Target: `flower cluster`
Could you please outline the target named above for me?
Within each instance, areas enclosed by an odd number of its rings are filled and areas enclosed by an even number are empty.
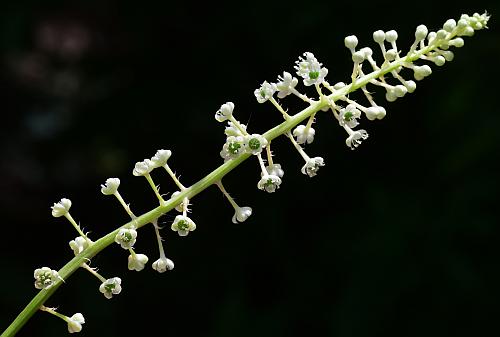
[[[108,299],[110,299],[115,295],[119,294],[122,290],[121,285],[121,279],[118,277],[114,277],[109,279],[108,279],[101,284],[99,288],[100,292]]]
[[[405,55],[397,44],[399,36],[396,30],[374,31],[371,37],[380,50],[381,58],[378,64],[370,47],[359,47],[359,40],[354,34],[344,38],[344,45],[350,51],[353,69],[348,83],[341,82],[331,85],[326,79],[329,70],[310,52],[303,53],[295,63],[294,67],[297,77],[286,71],[279,75],[276,82],[265,81],[253,92],[258,103],[270,102],[281,114],[285,122],[264,134],[250,133],[245,125],[239,122],[234,115],[235,103],[225,102],[215,113],[216,121],[227,124],[224,131],[226,140],[220,153],[225,162],[239,158],[244,159],[251,156],[259,161],[260,173],[257,188],[269,193],[275,193],[282,185],[284,173],[282,165],[274,162],[271,141],[279,135],[285,135],[305,162],[299,171],[307,177],[315,177],[326,161],[320,156],[309,156],[305,151],[304,147],[313,143],[317,133],[313,127],[318,113],[331,112],[336,121],[347,134],[345,141],[347,147],[353,150],[369,137],[367,131],[359,127],[365,118],[369,121],[382,120],[386,115],[386,109],[375,102],[368,85],[379,87],[385,91],[385,100],[392,102],[416,90],[416,81],[420,81],[432,74],[432,66],[441,66],[455,59],[450,47],[461,48],[464,44],[463,36],[472,36],[476,30],[486,28],[490,15],[476,13],[471,16],[463,14],[458,21],[450,19],[439,30],[430,32],[426,26],[421,25],[416,28],[414,41]],[[148,256],[134,252],[134,246],[137,240],[137,229],[149,222],[154,226],[160,257],[151,264],[152,269],[160,273],[174,269],[174,262],[166,256],[158,222],[160,215],[173,208],[179,211],[169,228],[183,238],[198,228],[189,215],[190,197],[197,194],[196,184],[186,189],[168,163],[172,155],[170,150],[160,149],[150,158],[136,163],[132,171],[133,176],[145,176],[161,206],[140,217],[136,217],[118,191],[120,184],[120,178],[109,178],[101,186],[101,194],[113,195],[120,203],[132,220],[115,231],[114,241],[130,253],[127,261],[129,270],[140,271],[144,269],[149,260]],[[98,273],[96,268],[90,268],[90,258],[98,250],[70,214],[71,200],[63,198],[51,207],[52,217],[65,217],[80,235],[68,243],[81,266],[100,280],[99,290],[108,300],[122,292],[122,281],[120,277],[105,278]],[[217,186],[234,209],[232,222],[236,224],[246,221],[254,212],[250,206],[239,206],[235,199],[227,192],[221,180],[225,172],[209,175],[206,181]],[[34,271],[35,289],[48,289],[63,280],[57,271],[44,266]],[[165,201],[158,185],[153,182],[152,171],[163,167],[178,189]],[[85,320],[80,312],[70,317],[60,314],[54,309],[41,305],[38,309],[51,313],[67,322],[69,333],[80,332]],[[294,94],[309,106],[298,115],[289,115],[288,110],[282,107],[281,100]],[[296,90],[300,79],[306,87],[310,87],[318,93],[317,99],[312,99]],[[362,91],[368,103],[363,105],[348,95],[358,88]],[[412,73],[413,79],[405,78],[405,71]],[[221,168],[232,168],[229,162]],[[64,267],[60,274],[68,275]],[[373,70],[370,74],[366,74],[366,68]]]
[[[267,146],[268,142],[261,134],[247,134],[246,127],[233,117],[234,103],[230,102],[226,102],[216,113],[214,118],[219,122],[227,121],[227,126],[225,132],[226,136],[226,141],[220,153],[221,157],[226,161],[237,158],[243,153],[247,153],[255,155],[259,154]],[[258,90],[272,95],[275,92],[266,87]],[[258,94],[262,99],[261,94]],[[263,86],[268,83],[266,82]]]
[[[62,280],[57,271],[51,269],[47,267],[41,267],[43,268],[36,269],[34,272],[35,283],[35,288],[38,289],[47,289],[54,285],[58,280]]]

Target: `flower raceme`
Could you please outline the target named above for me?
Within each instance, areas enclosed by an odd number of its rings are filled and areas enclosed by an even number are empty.
[[[70,275],[79,267],[85,268],[100,280],[99,291],[108,299],[121,292],[122,279],[118,277],[106,279],[87,265],[92,257],[114,241],[129,252],[127,264],[129,270],[141,271],[150,260],[146,255],[136,253],[133,248],[137,240],[137,229],[151,222],[155,229],[160,255],[152,264],[152,268],[160,273],[174,269],[174,263],[165,254],[158,219],[164,214],[174,209],[182,214],[175,216],[170,228],[180,236],[186,236],[196,229],[196,224],[188,215],[191,198],[211,185],[217,185],[234,210],[232,221],[237,224],[248,220],[252,215],[252,208],[248,206],[239,206],[222,184],[222,178],[244,160],[251,157],[257,160],[260,168],[260,174],[257,178],[257,188],[269,193],[277,192],[283,182],[284,170],[282,164],[275,163],[270,143],[279,136],[285,135],[304,161],[301,172],[308,177],[314,177],[325,164],[323,157],[307,155],[304,147],[313,143],[318,134],[313,126],[319,114],[329,113],[346,133],[345,145],[353,151],[368,139],[368,133],[359,126],[366,121],[382,120],[386,115],[386,109],[375,101],[371,93],[377,87],[384,91],[386,101],[392,102],[416,90],[416,83],[431,75],[433,67],[439,67],[455,59],[450,47],[459,48],[464,45],[463,37],[472,36],[476,31],[487,27],[489,15],[476,13],[471,16],[463,14],[458,21],[450,19],[438,30],[430,32],[424,24],[416,27],[413,43],[405,54],[398,44],[398,33],[394,30],[373,32],[372,38],[380,54],[378,62],[371,47],[360,47],[357,36],[351,35],[344,38],[344,45],[349,51],[353,66],[349,81],[331,84],[327,81],[328,69],[310,52],[306,52],[294,63],[295,77],[292,73],[285,71],[278,75],[276,83],[265,81],[253,92],[258,103],[272,104],[284,119],[283,123],[264,133],[250,133],[248,125],[243,124],[235,117],[236,107],[232,102],[223,103],[214,116],[217,122],[226,124],[224,131],[226,140],[220,153],[224,163],[206,177],[189,187],[185,187],[169,165],[173,153],[169,150],[159,149],[153,157],[136,163],[132,171],[132,175],[145,177],[159,202],[158,208],[137,217],[118,192],[120,178],[110,178],[100,187],[103,195],[114,195],[132,220],[96,242],[91,241],[70,214],[71,201],[65,197],[52,206],[52,215],[57,218],[65,217],[78,232],[79,236],[69,243],[78,265],[69,263],[58,272],[45,266],[34,271],[35,287],[41,291],[30,304],[6,330],[4,337],[13,336],[26,321],[26,317],[38,309],[48,312],[66,321],[70,333],[81,331],[85,320],[81,313],[67,317],[43,305],[59,282]],[[162,167],[177,187],[167,200],[162,199],[165,195],[153,181],[153,176]],[[282,106],[281,101],[291,95],[297,96],[307,107],[291,116]],[[313,87],[318,96],[313,99],[298,91],[300,81],[307,87]],[[365,97],[366,103],[354,100],[350,94],[359,89]]]

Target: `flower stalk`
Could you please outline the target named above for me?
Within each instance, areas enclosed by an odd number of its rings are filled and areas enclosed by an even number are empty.
[[[415,66],[413,62],[427,57],[434,52],[439,53],[444,43],[461,45],[460,40],[454,38],[458,35],[472,35],[475,29],[484,28],[484,24],[476,19],[481,24],[477,27],[465,26],[460,21],[455,26],[447,21],[449,30],[441,30],[433,35],[429,34],[429,42],[427,46],[423,43],[424,38],[420,39],[421,35],[417,28],[415,43],[411,47],[409,52],[404,56],[390,52],[396,47],[395,43],[397,36],[391,31],[385,34],[384,39],[391,44],[391,50],[385,50],[385,46],[380,42],[384,60],[380,67],[372,65],[374,70],[370,73],[364,74],[359,66],[362,62],[361,58],[353,60],[355,64],[350,85],[334,86],[327,85],[322,82],[328,71],[309,53],[305,53],[306,59],[301,58],[296,68],[304,79],[306,85],[315,85],[320,95],[320,99],[316,101],[307,100],[311,105],[294,115],[289,115],[281,111],[285,118],[283,122],[261,135],[268,143],[282,135],[288,135],[293,144],[306,160],[305,154],[290,134],[291,130],[306,119],[311,118],[306,127],[310,128],[315,114],[326,108],[334,107],[336,101],[346,99],[347,95],[359,89],[365,90],[366,85],[375,81],[383,83],[384,75],[396,73],[401,67],[413,69],[415,78],[419,80],[430,74],[426,66]],[[79,253],[58,271],[58,275],[66,281],[78,268],[84,265],[96,255],[114,242],[116,236],[121,229],[132,228],[138,229],[150,223],[156,224],[159,218],[182,203],[186,202],[183,216],[186,216],[187,201],[191,199],[212,185],[220,182],[222,178],[251,156],[252,152],[242,152],[239,156],[229,159],[197,182],[187,188],[176,182],[181,191],[172,195],[169,200],[163,200],[149,174],[152,168],[149,160],[137,164],[133,174],[145,176],[160,201],[160,205],[124,224],[91,244]],[[4,332],[1,337],[13,337],[37,310],[48,311],[44,304],[59,287],[64,282],[56,282],[50,287],[41,289]],[[245,128],[230,115],[226,118],[244,135],[248,135]],[[259,90],[255,96],[263,102],[273,96],[266,91]],[[389,97],[404,95],[403,91],[390,91],[395,89],[386,87]],[[67,217],[82,237],[87,238],[67,212]],[[268,174],[260,153],[257,153],[259,164],[264,174]],[[352,54],[363,53],[364,58],[370,60],[371,55],[362,49]],[[331,92],[327,95],[322,93],[318,84],[322,84]],[[382,34],[374,35],[376,42],[382,41]],[[292,85],[288,90],[300,97]],[[481,18],[487,23],[488,17],[485,13]],[[435,63],[443,61],[436,54]],[[132,257],[139,256],[130,249]],[[334,110],[334,114],[338,120],[338,116]],[[271,156],[269,149],[268,158]],[[343,125],[351,136],[348,129]],[[373,107],[374,102],[370,101]]]

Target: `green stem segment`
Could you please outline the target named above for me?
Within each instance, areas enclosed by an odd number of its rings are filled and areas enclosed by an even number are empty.
[[[191,186],[183,190],[178,194],[161,205],[140,216],[109,233],[95,242],[61,268],[59,274],[65,281],[85,262],[92,258],[105,248],[112,244],[119,229],[123,227],[127,228],[134,227],[139,228],[154,221],[181,203],[186,198],[191,199],[198,194],[221,179],[248,158],[252,155],[245,153],[236,158],[228,161],[221,165],[203,178]],[[433,44],[400,59],[385,63],[383,68],[366,75],[358,79],[351,84],[334,91],[324,99],[314,102],[300,112],[288,118],[282,123],[267,131],[263,136],[269,141],[288,132],[298,124],[328,105],[329,100],[334,102],[346,95],[363,87],[371,81],[393,71],[405,64],[413,62],[423,55],[438,47]],[[40,290],[3,333],[1,337],[13,337],[31,317],[47,301],[63,282],[58,280],[52,287]],[[148,181],[155,191],[161,203],[162,200],[152,180],[148,178]],[[245,134],[238,122],[230,120]]]

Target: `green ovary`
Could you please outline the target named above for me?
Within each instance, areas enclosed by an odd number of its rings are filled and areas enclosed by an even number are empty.
[[[260,148],[261,144],[259,140],[255,138],[252,138],[249,142],[248,144],[250,148],[250,149],[254,150],[258,150]]]
[[[238,154],[240,147],[241,149],[241,144],[236,142],[232,142],[234,143],[229,143],[228,147],[228,151],[232,154],[234,155]]]
[[[350,112],[346,112],[344,115],[344,120],[347,121],[351,121],[352,117],[353,117],[353,113],[349,111]]]
[[[184,220],[180,220],[177,224],[177,228],[180,230],[186,230],[190,227],[189,226],[188,222]]]
[[[310,79],[317,79],[319,76],[319,72],[317,71],[313,71],[309,72],[309,75]]]
[[[132,235],[128,232],[124,232],[126,233],[123,233],[122,237],[124,242],[130,242],[132,239]]]

